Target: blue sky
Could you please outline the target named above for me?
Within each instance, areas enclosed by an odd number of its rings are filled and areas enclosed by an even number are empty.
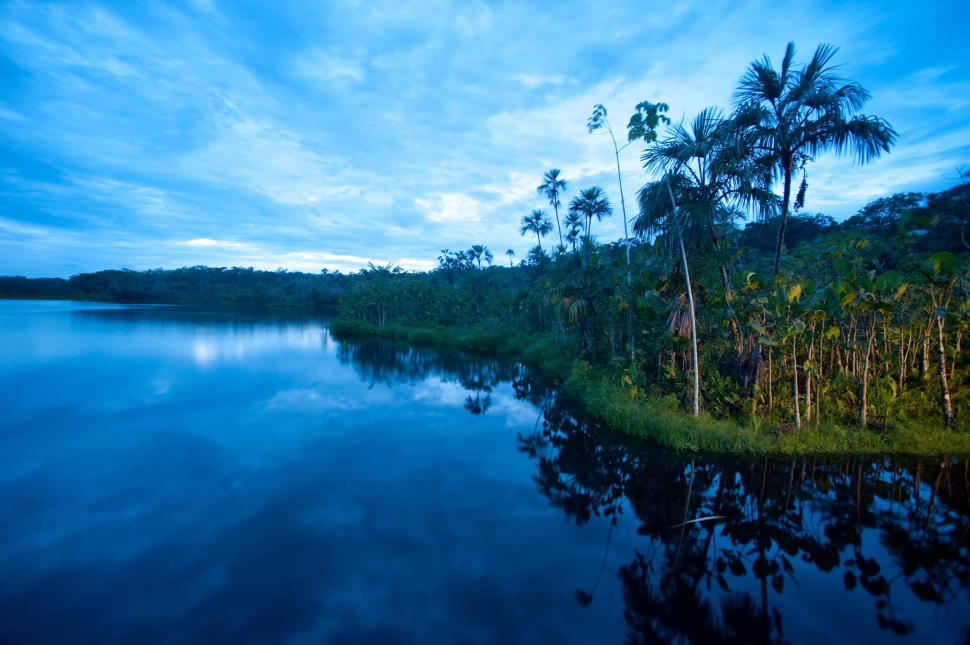
[[[639,100],[665,100],[677,120],[710,105],[728,107],[736,81],[750,61],[766,53],[778,61],[789,39],[797,43],[803,61],[819,42],[838,44],[844,75],[863,84],[874,96],[864,112],[887,118],[901,135],[893,153],[863,168],[829,155],[810,166],[807,210],[845,218],[874,198],[905,190],[939,190],[954,183],[955,167],[970,163],[970,59],[965,32],[970,6],[965,0],[922,2],[781,2],[771,1],[646,3],[310,2],[24,2],[0,1],[0,275],[61,276],[105,268],[169,268],[199,264],[297,270],[355,270],[370,261],[417,269],[433,267],[441,249],[487,244],[498,257],[510,246],[521,257],[534,242],[518,235],[518,219],[532,209],[548,207],[534,191],[547,169],[561,167],[573,190],[599,184],[620,207],[609,137],[587,133],[585,123],[595,103],[604,103],[620,131]],[[627,201],[644,181],[637,145],[622,152]],[[617,215],[593,231],[604,241],[623,235]]]

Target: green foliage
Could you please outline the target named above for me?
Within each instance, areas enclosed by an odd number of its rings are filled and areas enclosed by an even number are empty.
[[[350,290],[353,277],[324,269],[318,274],[285,271],[257,271],[250,268],[215,268],[196,266],[172,270],[155,269],[146,271],[112,270],[78,274],[68,280],[54,279],[28,279],[20,277],[0,277],[0,297],[15,298],[46,298],[136,303],[209,304],[239,304],[316,307],[335,306],[341,296]],[[391,273],[392,267],[371,267],[374,271]]]

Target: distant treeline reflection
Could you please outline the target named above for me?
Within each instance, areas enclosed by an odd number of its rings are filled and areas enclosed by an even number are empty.
[[[491,393],[500,383],[511,383],[517,399],[527,401],[541,408],[548,404],[554,391],[550,382],[538,377],[521,363],[505,359],[498,359],[487,355],[447,348],[429,348],[410,345],[404,342],[368,339],[363,340],[347,339],[338,344],[338,357],[342,364],[350,364],[369,386],[379,385],[393,386],[418,383],[433,377],[448,382],[456,383],[471,393],[466,399],[464,408],[473,414],[484,414],[491,406]]]

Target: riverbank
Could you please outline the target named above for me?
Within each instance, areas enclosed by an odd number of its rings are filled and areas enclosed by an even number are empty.
[[[569,394],[608,429],[642,438],[673,449],[748,454],[843,454],[889,453],[919,455],[970,454],[970,433],[946,429],[942,423],[918,425],[900,422],[884,428],[827,422],[803,424],[801,429],[764,421],[754,414],[750,419],[718,419],[704,412],[697,418],[683,411],[675,395],[661,396],[640,393],[617,377],[578,358],[576,353],[543,337],[507,328],[420,328],[397,325],[378,326],[337,317],[330,325],[333,336],[368,336],[399,339],[415,344],[452,346],[479,351],[487,350],[515,358],[540,370],[542,374],[561,383]]]

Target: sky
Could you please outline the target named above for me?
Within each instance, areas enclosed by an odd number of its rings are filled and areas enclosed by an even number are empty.
[[[323,2],[192,0],[167,2],[53,2],[0,0],[0,275],[59,277],[108,268],[149,269],[199,265],[354,271],[372,262],[417,270],[433,268],[442,250],[486,244],[501,263],[508,248],[521,259],[536,240],[518,235],[519,219],[536,207],[552,211],[535,189],[550,168],[560,168],[570,185],[564,204],[581,188],[603,186],[618,214],[593,228],[601,242],[624,235],[615,160],[609,136],[586,131],[593,105],[603,103],[620,138],[638,101],[665,101],[675,121],[688,120],[708,105],[729,109],[736,82],[751,61],[766,54],[779,62],[788,41],[795,41],[803,62],[820,42],[837,45],[842,74],[873,93],[863,112],[886,118],[900,134],[893,152],[864,167],[829,153],[810,165],[806,210],[846,218],[873,199],[903,191],[938,191],[956,183],[957,168],[970,163],[970,55],[965,30],[970,18],[967,0],[856,2],[683,1],[674,3],[616,2]],[[639,161],[643,145],[633,144],[619,154],[629,217],[634,193],[647,179]]]

